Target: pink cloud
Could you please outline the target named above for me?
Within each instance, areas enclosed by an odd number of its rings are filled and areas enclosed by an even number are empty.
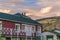
[[[36,5],[38,5],[38,9],[36,6],[37,9],[33,9],[32,7],[32,9],[28,6],[24,6],[23,3],[27,0],[6,0],[1,2],[0,3],[0,12],[11,13],[9,14],[14,14],[18,12],[26,12],[26,15],[32,18],[32,19],[36,19],[41,18],[54,16],[60,16],[60,0],[38,0],[38,2],[36,2]],[[21,5],[22,8],[20,8]],[[18,6],[19,6],[19,7],[18,8]]]

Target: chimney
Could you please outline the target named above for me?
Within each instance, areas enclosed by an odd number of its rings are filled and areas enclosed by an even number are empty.
[[[23,14],[21,15],[26,16],[26,13],[24,12],[21,13]]]

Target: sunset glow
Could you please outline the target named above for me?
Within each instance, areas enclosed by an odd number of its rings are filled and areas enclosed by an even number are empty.
[[[0,0],[0,12],[9,13],[10,14],[14,14],[18,12],[26,12],[26,15],[32,18],[33,19],[38,19],[46,17],[56,16],[60,16],[60,0]]]

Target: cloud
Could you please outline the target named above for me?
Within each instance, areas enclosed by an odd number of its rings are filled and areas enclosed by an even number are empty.
[[[45,13],[49,13],[51,11],[52,7],[47,7],[43,8],[39,11],[44,14]]]
[[[38,2],[36,2],[36,5],[38,5],[38,12],[37,10],[36,12],[37,9],[33,11],[36,11],[32,13],[32,14],[36,20],[37,18],[36,17],[40,18],[49,17],[56,16],[60,16],[60,0],[38,0]],[[29,15],[32,17],[30,14]],[[31,8],[31,10],[32,10],[32,9]]]
[[[12,13],[10,14],[18,12],[24,7],[23,4],[25,0],[0,0],[0,12],[8,13]]]
[[[60,16],[60,13],[59,10],[56,14],[56,16]]]
[[[10,8],[16,8],[23,7],[23,2],[24,4],[25,0],[0,0],[0,5],[1,3],[4,9],[4,7],[7,8],[9,7]]]
[[[31,17],[33,19],[37,19],[49,17],[57,16],[60,16],[60,15],[59,15],[60,11],[59,12],[60,8],[59,7],[47,6],[45,7],[44,7],[39,10],[35,10],[28,7],[24,7],[23,10],[24,11],[26,12],[27,16]]]
[[[38,2],[36,2],[37,5],[43,7],[50,6],[54,6],[55,7],[60,6],[60,0],[38,0]]]
[[[32,18],[32,19],[39,19],[39,18],[44,18],[45,17],[59,16],[59,14],[60,12],[59,11],[60,11],[60,0],[57,0],[57,1],[56,0],[38,0],[38,1],[37,0],[35,5],[35,2],[34,2],[33,7],[34,7],[34,9],[30,7],[32,7],[31,5],[30,6],[24,6],[24,4],[23,4],[26,0],[10,0],[8,1],[8,0],[6,0],[6,2],[2,3],[3,4],[2,6],[5,6],[1,8],[4,8],[5,7],[6,9],[8,9],[8,7],[11,8],[10,12],[7,12],[12,14],[12,13],[16,13],[16,12],[26,12],[26,15]],[[29,5],[29,4],[28,4]],[[36,6],[35,6],[36,5]],[[36,8],[36,9],[35,9]]]
[[[0,9],[0,12],[9,13],[10,13],[11,10],[6,9],[8,10],[4,9]]]
[[[31,17],[32,19],[36,19],[46,17],[46,15],[49,16],[47,15],[49,14],[44,14],[47,13],[47,12],[42,13],[42,11],[45,11],[47,9],[48,13],[49,11],[50,10],[53,8],[49,9],[51,7],[46,7],[46,9],[44,7],[44,10],[37,10],[31,9],[27,7],[25,7],[25,9],[24,7],[22,11],[25,11],[27,16]],[[43,9],[43,8],[42,7],[42,9]]]
[[[8,9],[0,9],[0,13],[1,12],[9,14],[15,14],[17,12],[12,11],[14,10]]]
[[[55,16],[60,16],[60,0],[35,0],[37,1],[33,0],[34,1],[30,0],[0,0],[0,12],[2,12],[12,14],[19,12],[26,12],[26,15],[32,18],[32,19],[36,19],[41,18]],[[25,3],[26,2],[28,3]],[[25,4],[26,4],[26,5],[25,6]]]

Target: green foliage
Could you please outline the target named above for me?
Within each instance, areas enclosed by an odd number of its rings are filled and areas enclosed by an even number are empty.
[[[0,40],[3,40],[3,38],[1,34],[0,35]]]

